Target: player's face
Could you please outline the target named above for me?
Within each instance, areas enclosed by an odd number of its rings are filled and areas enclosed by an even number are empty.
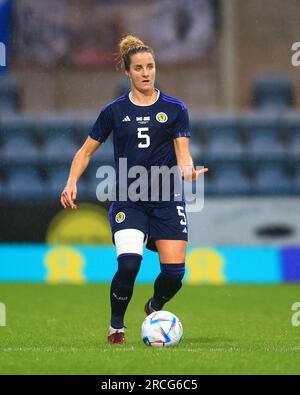
[[[152,54],[147,52],[141,52],[143,53],[138,53],[131,56],[130,71],[125,73],[131,78],[132,87],[142,92],[146,92],[154,89],[155,75],[155,63]]]

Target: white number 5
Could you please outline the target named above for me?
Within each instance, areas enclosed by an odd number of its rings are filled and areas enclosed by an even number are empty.
[[[176,206],[176,207],[178,211],[178,215],[181,217],[183,217],[183,219],[181,219],[180,223],[181,225],[185,225],[187,224],[186,217],[185,213],[183,212],[184,208],[181,206]]]
[[[142,128],[137,128],[138,132],[138,138],[146,140],[143,142],[139,142],[138,147],[139,148],[146,148],[150,146],[150,136],[146,133],[143,132],[149,132],[149,128],[147,127],[140,127]]]

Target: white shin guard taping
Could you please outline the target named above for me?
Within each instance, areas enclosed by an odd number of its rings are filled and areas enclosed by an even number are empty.
[[[114,233],[114,238],[117,254],[118,257],[121,254],[128,253],[132,253],[136,254],[143,255],[144,234],[142,231],[135,229],[124,229]]]

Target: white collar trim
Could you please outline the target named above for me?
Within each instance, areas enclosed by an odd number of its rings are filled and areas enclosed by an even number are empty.
[[[160,96],[160,90],[156,88],[155,89],[157,92],[157,97],[154,102],[151,102],[153,103],[142,105],[144,104],[138,104],[133,101],[132,96],[131,98],[132,93],[130,90],[129,95],[129,97],[128,95],[130,101],[135,105],[138,106],[144,106],[142,107],[150,106],[157,102]]]

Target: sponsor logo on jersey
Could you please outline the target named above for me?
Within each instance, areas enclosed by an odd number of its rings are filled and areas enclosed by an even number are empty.
[[[147,117],[136,117],[136,121],[140,124],[145,124],[149,122],[150,120],[150,116],[145,116]]]
[[[126,116],[122,121],[123,122],[127,122],[131,121],[129,117],[130,116]]]
[[[115,221],[118,223],[122,223],[125,220],[126,216],[124,212],[118,212],[115,217]]]
[[[163,123],[167,122],[168,118],[167,114],[163,112],[159,112],[158,114],[157,112],[156,119],[157,121],[161,123]]]

